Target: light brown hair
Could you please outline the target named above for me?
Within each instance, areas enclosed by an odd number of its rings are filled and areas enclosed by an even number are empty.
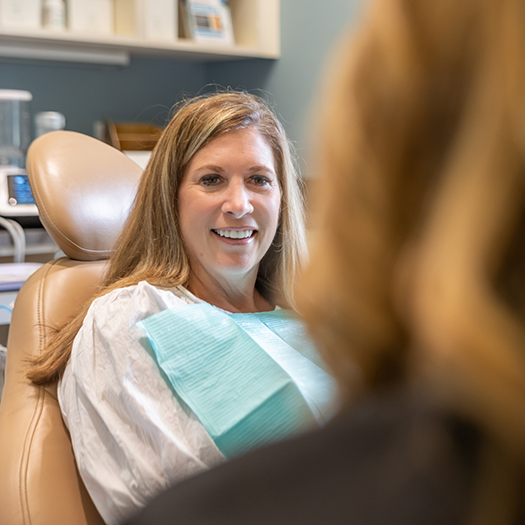
[[[376,0],[355,34],[341,45],[333,61],[319,118],[317,180],[311,192],[314,202],[311,261],[299,286],[299,307],[340,384],[342,399],[349,405],[362,394],[394,384],[417,383],[434,399],[481,425],[491,442],[490,455],[515,459],[497,462],[500,472],[492,481],[492,488],[516,473],[503,465],[525,464],[525,253],[525,100],[525,2],[521,0]],[[500,523],[506,523],[502,513],[497,514]]]
[[[178,189],[190,161],[200,149],[214,139],[228,132],[250,127],[256,129],[271,146],[281,193],[281,205],[279,225],[273,243],[259,265],[256,287],[270,302],[285,307],[294,307],[294,282],[306,254],[304,234],[304,210],[300,179],[297,170],[292,147],[282,126],[266,102],[260,98],[244,92],[226,91],[185,100],[176,106],[174,115],[157,143],[149,163],[141,179],[132,210],[111,257],[108,271],[98,296],[102,296],[112,290],[136,284],[142,280],[161,287],[172,287],[186,284],[191,270],[185,245],[180,232],[177,201]],[[63,326],[57,328],[46,351],[36,358],[27,376],[38,385],[59,380],[69,359],[72,343],[81,326],[89,305],[81,313]]]

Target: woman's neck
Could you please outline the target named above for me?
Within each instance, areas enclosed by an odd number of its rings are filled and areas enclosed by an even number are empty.
[[[274,306],[265,299],[255,287],[255,283],[253,279],[246,283],[237,283],[233,286],[230,282],[220,283],[215,280],[208,279],[204,280],[192,273],[186,287],[191,293],[200,299],[229,312],[236,313],[249,313],[274,310]]]

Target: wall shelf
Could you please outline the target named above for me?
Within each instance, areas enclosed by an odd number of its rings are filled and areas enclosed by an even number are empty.
[[[106,63],[125,66],[129,61],[129,55],[135,54],[170,57],[178,60],[201,61],[223,61],[247,58],[258,58],[277,59],[280,54],[280,0],[230,0],[236,46],[200,44],[188,39],[160,40],[153,40],[131,35],[97,35],[69,32],[54,32],[46,30],[22,30],[0,29],[0,57],[15,59],[19,58],[83,62],[103,63],[106,54]]]

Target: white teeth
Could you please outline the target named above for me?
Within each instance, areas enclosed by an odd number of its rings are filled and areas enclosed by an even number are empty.
[[[235,239],[241,239],[250,237],[253,233],[253,230],[214,230],[216,233],[223,237]]]

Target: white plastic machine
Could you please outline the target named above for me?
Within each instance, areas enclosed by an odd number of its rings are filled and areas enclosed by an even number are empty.
[[[13,217],[35,217],[39,215],[31,193],[25,169],[25,157],[30,141],[30,127],[31,123],[30,110],[31,93],[27,91],[15,90],[0,90],[0,216],[8,218]]]
[[[25,169],[9,166],[0,166],[0,216],[7,217],[24,217],[39,216],[31,191]]]

